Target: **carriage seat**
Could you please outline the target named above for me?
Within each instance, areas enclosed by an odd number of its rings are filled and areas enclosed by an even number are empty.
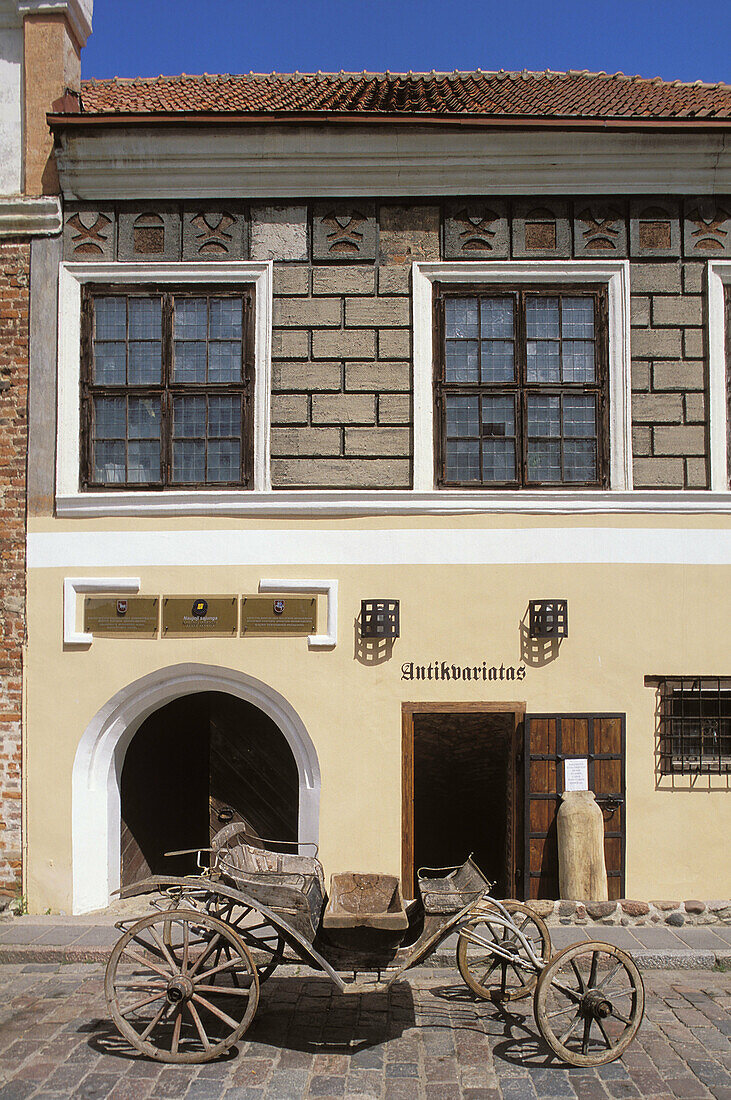
[[[329,901],[322,918],[323,929],[336,929],[369,928],[387,931],[405,931],[408,927],[408,917],[401,898],[399,881],[397,877],[383,874],[368,874],[345,872],[332,875]]]
[[[215,854],[215,867],[235,888],[255,898],[281,915],[310,942],[314,939],[319,925],[325,898],[325,880],[322,865],[315,856],[305,856],[282,852],[261,845],[281,843],[274,841],[264,841],[247,832],[246,826],[238,823],[225,826],[213,839],[212,848]]]

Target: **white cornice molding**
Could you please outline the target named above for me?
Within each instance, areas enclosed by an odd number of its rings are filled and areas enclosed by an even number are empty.
[[[58,235],[62,228],[62,220],[60,200],[56,197],[27,198],[29,197],[20,197],[0,198],[0,238],[24,236]]]
[[[655,133],[539,131],[497,131],[411,125],[329,127],[325,125],[148,125],[139,121],[132,126],[116,125],[60,130],[56,155],[63,192],[68,199],[95,201],[119,199],[227,197],[278,198],[360,195],[412,197],[455,195],[569,194],[731,193],[731,140],[722,132]]]
[[[17,0],[20,15],[45,13],[65,15],[79,46],[83,48],[92,32],[93,0]]]
[[[62,518],[146,517],[169,518],[188,516],[293,517],[311,518],[516,514],[530,515],[699,514],[731,514],[731,493],[688,490],[656,490],[611,491],[591,490],[482,491],[462,490],[430,491],[361,490],[339,491],[313,490],[258,492],[234,491],[172,491],[144,492],[84,493],[56,497],[56,515]]]

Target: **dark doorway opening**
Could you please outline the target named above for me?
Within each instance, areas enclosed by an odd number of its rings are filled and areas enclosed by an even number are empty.
[[[414,871],[421,866],[448,866],[462,863],[470,853],[488,879],[495,883],[494,892],[501,897],[514,895],[515,882],[516,785],[516,714],[512,712],[441,711],[412,713],[412,802],[411,826],[412,852],[409,861]],[[408,824],[404,845],[408,852]]]
[[[165,857],[166,851],[209,846],[212,836],[228,821],[242,821],[259,837],[287,841],[297,839],[299,804],[298,769],[290,747],[278,726],[253,704],[222,692],[200,692],[175,699],[147,717],[128,746],[121,775],[121,882],[124,887],[150,874],[184,874],[196,871],[195,856]]]

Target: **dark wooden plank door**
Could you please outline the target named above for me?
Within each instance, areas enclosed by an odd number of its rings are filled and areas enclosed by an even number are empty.
[[[605,833],[605,856],[610,900],[625,896],[625,715],[563,715],[528,715],[525,721],[525,827],[524,894],[526,898],[559,898],[559,886],[556,817],[564,787],[564,760],[573,757],[587,757],[589,789],[593,790],[603,813]]]
[[[228,821],[244,822],[251,833],[262,838],[293,842],[298,837],[299,780],[296,762],[284,735],[274,721],[252,704],[224,693],[210,693],[209,815],[211,837]]]

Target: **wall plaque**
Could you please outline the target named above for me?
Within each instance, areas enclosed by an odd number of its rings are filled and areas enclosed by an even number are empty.
[[[234,636],[237,632],[237,596],[189,596],[187,597],[164,597],[163,602],[163,635],[167,637],[188,637],[194,635],[221,636]]]
[[[241,602],[241,634],[246,635],[264,635],[297,636],[315,633],[317,616],[316,597],[294,598],[290,597],[252,596],[244,596]]]
[[[153,637],[157,634],[159,618],[159,598],[137,597],[116,599],[88,597],[84,601],[84,631],[95,636],[114,636],[122,634],[132,634]]]

